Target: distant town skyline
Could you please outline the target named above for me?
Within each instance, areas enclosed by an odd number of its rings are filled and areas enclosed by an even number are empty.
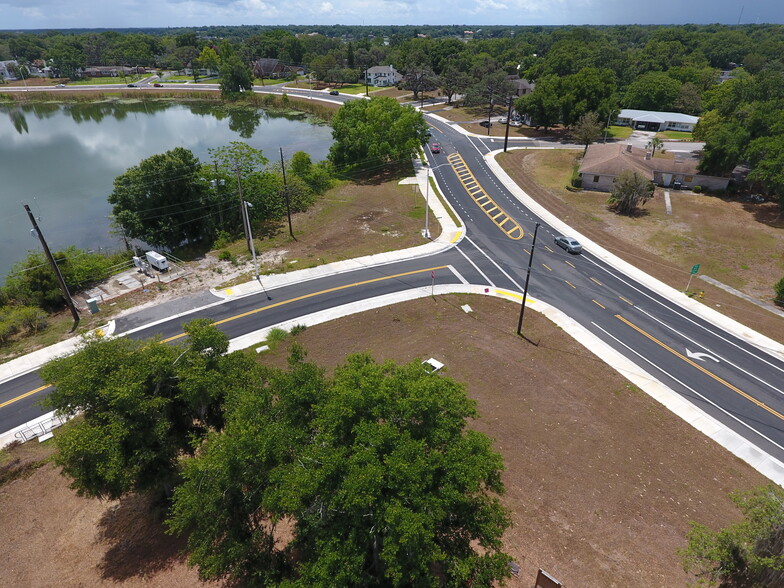
[[[0,0],[0,30],[95,28],[111,28],[194,27],[214,25],[450,25],[582,25],[653,24],[739,24],[784,23],[784,0],[456,0],[449,2],[413,0],[115,0],[111,2],[91,0]]]

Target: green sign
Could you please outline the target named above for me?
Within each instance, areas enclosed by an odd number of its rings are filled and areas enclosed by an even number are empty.
[[[695,264],[692,268],[690,273],[692,274],[690,275],[694,275],[698,273],[700,266],[700,264]]]

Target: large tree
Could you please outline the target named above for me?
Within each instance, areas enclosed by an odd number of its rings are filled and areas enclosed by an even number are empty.
[[[585,144],[584,155],[586,154],[589,145],[601,137],[602,125],[596,112],[590,112],[581,116],[572,129],[572,136],[581,144]]]
[[[610,208],[621,214],[628,215],[632,215],[636,213],[639,207],[644,205],[653,195],[655,187],[653,183],[648,179],[634,171],[626,170],[618,175],[613,181],[613,185],[611,195],[608,201]]]
[[[391,163],[401,163],[407,160],[416,152],[427,129],[423,116],[411,107],[399,104],[395,99],[388,97],[375,97],[368,100],[355,100],[344,104],[332,119],[334,143],[330,149],[329,158],[334,165],[340,168],[368,169]]]
[[[176,483],[181,455],[192,453],[194,445],[210,431],[223,426],[222,404],[228,381],[234,390],[245,386],[252,380],[255,363],[241,354],[223,355],[228,347],[227,337],[201,319],[184,326],[190,338],[184,347],[165,346],[154,340],[138,341],[126,338],[88,340],[76,354],[53,360],[41,370],[43,381],[54,386],[54,391],[46,398],[45,404],[63,414],[83,415],[57,437],[58,462],[72,481],[72,488],[87,496],[116,499],[130,492],[156,491],[169,494]]]
[[[467,419],[476,418],[475,403],[467,397],[463,387],[447,378],[426,373],[417,361],[407,365],[377,364],[367,355],[350,356],[330,379],[314,365],[304,362],[303,353],[295,347],[288,372],[269,371],[262,390],[231,397],[225,432],[213,435],[184,471],[184,482],[175,492],[171,528],[179,533],[188,530],[191,558],[204,578],[231,577],[258,584],[271,583],[294,574],[300,586],[421,586],[454,585],[491,586],[509,574],[509,557],[501,551],[501,536],[509,524],[508,513],[500,504],[502,461],[485,435],[467,430]],[[289,545],[276,544],[276,527],[284,522],[293,527],[294,537]]]
[[[243,61],[241,57],[236,53],[230,43],[223,41],[220,47],[220,85],[222,95],[227,98],[234,98],[240,93],[246,91],[252,91],[253,85],[253,73],[249,65]]]
[[[123,228],[127,237],[140,239],[151,245],[173,248],[185,242],[193,242],[211,236],[214,221],[206,201],[206,186],[200,181],[201,167],[199,160],[187,149],[177,147],[163,154],[153,155],[114,179],[114,189],[108,199],[113,206],[113,215],[116,223]]]

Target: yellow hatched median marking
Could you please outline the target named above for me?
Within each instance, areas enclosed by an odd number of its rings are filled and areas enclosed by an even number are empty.
[[[525,235],[521,226],[500,207],[493,200],[484,190],[468,168],[467,164],[458,153],[452,153],[447,158],[464,188],[474,201],[507,237],[513,240],[519,240]]]
[[[749,401],[778,418],[784,421],[784,415],[783,415],[752,396],[736,387],[692,360],[686,357],[638,327],[620,315],[617,314],[614,316],[639,333],[668,351],[677,357],[715,380]]]

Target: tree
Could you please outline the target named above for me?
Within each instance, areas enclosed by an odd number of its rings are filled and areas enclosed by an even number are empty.
[[[153,155],[114,179],[114,189],[108,199],[113,206],[113,215],[116,223],[122,227],[129,238],[138,238],[152,245],[174,248],[185,242],[194,242],[210,236],[213,220],[203,207],[206,189],[203,183],[199,180],[201,167],[199,161],[190,150],[178,147],[163,154]]]
[[[767,193],[778,197],[780,209],[784,210],[784,137],[779,134],[773,136],[760,137],[751,141],[746,150],[746,155],[752,168],[748,176],[749,180],[760,182]]]
[[[614,180],[611,195],[608,201],[611,209],[621,214],[628,215],[632,215],[636,213],[638,207],[643,205],[653,196],[654,186],[652,182],[648,179],[634,171],[626,170],[617,175]]]
[[[435,90],[438,86],[437,81],[437,77],[429,66],[421,65],[423,66],[412,66],[403,77],[402,88],[413,91],[414,100],[419,100],[419,93]]]
[[[375,97],[368,100],[356,100],[344,104],[334,116],[332,122],[334,143],[330,149],[329,159],[335,166],[362,169],[367,169],[390,163],[401,163],[417,151],[427,128],[422,115],[409,106],[399,104],[395,99],[388,97]]]
[[[560,91],[560,79],[553,75],[548,75],[538,79],[534,92],[518,99],[515,103],[516,110],[529,116],[531,120],[531,124],[537,128],[541,126],[546,130],[559,122],[561,114]]]
[[[559,85],[559,96],[561,107],[561,122],[567,126],[572,126],[582,116],[590,112],[596,112],[600,120],[606,120],[615,105],[615,96],[616,86],[615,75],[610,69],[600,69],[593,67],[586,67],[574,74],[562,79]]]
[[[219,70],[220,62],[219,56],[213,48],[209,46],[205,46],[199,55],[198,60],[199,65],[210,72]]]
[[[784,490],[779,485],[771,484],[744,492],[734,492],[729,496],[743,514],[743,520],[716,532],[699,523],[691,522],[687,547],[679,551],[685,571],[694,573],[704,579],[710,587],[720,582],[722,586],[768,586],[781,585],[784,579]]]
[[[662,72],[649,72],[639,77],[629,85],[623,102],[627,108],[660,111],[667,111],[672,110],[680,92],[681,83]]]
[[[452,98],[457,94],[463,93],[469,86],[471,81],[469,76],[454,66],[449,66],[444,70],[442,74],[437,80],[441,90],[447,98],[447,103],[452,104]]]
[[[575,139],[585,146],[583,156],[586,152],[589,145],[601,137],[602,128],[602,124],[599,119],[599,115],[595,112],[591,112],[582,115],[572,129],[572,134]]]
[[[70,37],[60,36],[52,45],[50,49],[47,53],[47,57],[57,77],[63,77],[74,78],[80,76],[80,70],[86,66],[86,56],[80,44],[75,39]]]
[[[234,98],[240,93],[244,91],[252,91],[253,83],[253,73],[249,65],[242,60],[240,56],[235,53],[229,42],[225,41],[221,43],[220,50],[220,84],[222,97],[230,98]]]
[[[654,137],[648,142],[647,147],[651,148],[651,156],[654,155],[657,148],[661,148],[663,145],[663,140],[658,137]]]
[[[298,584],[310,586],[443,585],[491,586],[509,574],[509,556],[500,551],[502,534],[509,524],[508,514],[500,503],[502,462],[486,436],[466,429],[467,419],[477,417],[475,403],[466,396],[464,387],[449,379],[426,373],[417,361],[404,366],[376,363],[367,355],[350,356],[330,379],[318,367],[305,362],[302,350],[294,346],[288,372],[268,370],[263,389],[231,396],[224,433],[212,435],[183,472],[184,482],[175,492],[170,526],[173,532],[189,531],[191,562],[197,564],[202,578],[231,577],[251,583],[270,583],[295,574]],[[275,545],[275,526],[286,517],[294,526],[294,538],[288,546]]]
[[[180,455],[192,453],[193,443],[204,437],[209,429],[222,427],[223,420],[220,408],[226,388],[224,378],[236,389],[246,385],[252,377],[254,362],[240,354],[224,355],[229,341],[203,318],[184,325],[189,337],[187,345],[180,347],[161,345],[157,340],[137,341],[126,338],[87,340],[76,354],[51,361],[41,371],[43,380],[55,388],[44,404],[62,413],[72,416],[82,412],[82,418],[76,421],[58,437],[58,461],[66,475],[72,478],[72,488],[82,495],[114,499],[131,492],[157,491],[170,495],[177,478]]]

